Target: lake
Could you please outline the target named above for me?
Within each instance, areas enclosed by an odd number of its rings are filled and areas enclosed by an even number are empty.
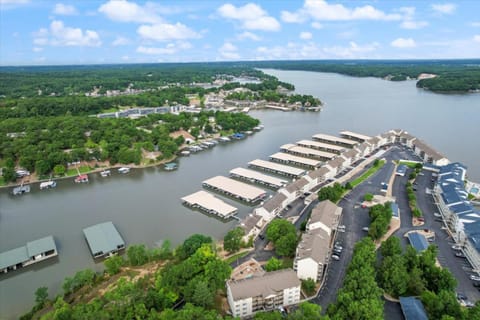
[[[317,133],[338,134],[342,129],[375,135],[393,128],[401,128],[422,139],[453,161],[460,161],[469,167],[468,174],[470,179],[480,181],[480,168],[477,164],[480,154],[480,94],[458,95],[441,95],[417,89],[414,81],[402,82],[391,82],[373,78],[355,78],[335,74],[295,71],[263,70],[283,81],[294,84],[298,93],[315,95],[327,104],[321,113],[302,112],[254,111],[249,114],[261,120],[266,129],[243,140],[219,145],[212,149],[179,160],[179,170],[167,172],[160,168],[134,169],[127,175],[114,174],[108,178],[101,178],[98,174],[90,175],[90,183],[78,185],[71,180],[59,181],[56,189],[40,191],[38,185],[33,185],[31,193],[20,197],[11,197],[6,189],[0,191],[0,252],[22,246],[29,241],[53,234],[59,251],[59,258],[0,277],[0,319],[15,318],[29,310],[34,302],[34,291],[41,286],[48,286],[51,297],[61,291],[62,279],[86,268],[101,270],[103,265],[94,263],[82,232],[83,228],[105,221],[112,221],[128,244],[144,243],[149,246],[160,245],[166,238],[176,246],[193,233],[203,233],[219,239],[238,222],[234,221],[225,223],[196,211],[192,211],[181,205],[180,198],[201,189],[201,181],[216,175],[227,175],[230,170],[239,166],[246,167],[248,161],[258,158],[267,159],[269,155],[277,152],[280,145],[308,138]],[[252,208],[226,198],[218,196],[239,209],[239,216],[243,218]]]

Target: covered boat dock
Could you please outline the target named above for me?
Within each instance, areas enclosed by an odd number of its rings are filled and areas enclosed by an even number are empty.
[[[82,230],[86,239],[92,255],[95,258],[99,258],[108,256],[117,252],[125,248],[125,243],[121,236],[111,221],[110,221],[88,227]]]
[[[255,168],[257,169],[275,173],[276,174],[288,176],[292,177],[297,178],[305,174],[307,172],[303,169],[301,169],[272,162],[267,161],[258,159],[248,162],[249,167]]]
[[[330,135],[324,134],[317,134],[312,137],[312,138],[317,141],[329,144],[337,145],[342,146],[348,148],[352,148],[360,142],[356,141],[355,141]]]
[[[335,157],[337,155],[336,154],[306,147],[304,147],[292,144],[285,144],[280,147],[281,151],[302,157],[312,158],[314,159],[327,161]]]
[[[287,153],[278,152],[270,156],[270,160],[283,163],[290,165],[304,166],[309,168],[311,169],[315,169],[321,166],[322,162],[321,161],[307,158],[295,156]]]
[[[29,242],[24,246],[0,253],[0,273],[7,273],[14,270],[54,257],[58,255],[58,253],[53,236],[49,236]]]
[[[339,154],[347,149],[346,148],[341,146],[310,140],[301,140],[296,143],[299,147],[300,146],[309,148],[328,152],[338,154]]]
[[[230,171],[230,176],[236,178],[247,181],[267,186],[274,189],[278,189],[288,184],[288,181],[260,173],[256,171],[239,167]]]
[[[349,131],[341,131],[340,134],[343,137],[352,140],[363,142],[370,140],[372,137],[365,135]]]
[[[181,199],[183,204],[188,206],[219,217],[223,219],[227,219],[230,218],[238,212],[238,209],[217,198],[213,195],[205,191],[202,190],[184,197]]]
[[[245,183],[241,182],[222,176],[216,176],[203,181],[202,185],[215,191],[225,194],[234,198],[251,204],[261,200],[266,197],[266,192],[262,189],[255,187]]]

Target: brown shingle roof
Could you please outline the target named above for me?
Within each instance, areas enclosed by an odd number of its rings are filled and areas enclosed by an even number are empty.
[[[311,216],[309,222],[309,224],[317,222],[321,222],[322,223],[331,229],[334,227],[334,223],[342,212],[342,208],[339,207],[329,200],[324,200],[312,209]]]
[[[298,244],[297,251],[296,260],[300,260],[310,258],[319,263],[325,264],[328,254],[330,241],[330,237],[326,231],[322,229],[316,229],[306,232],[302,237],[302,241]]]
[[[255,227],[258,222],[262,219],[262,217],[254,214],[249,214],[248,216],[243,219],[241,225],[245,231],[245,233],[247,233]]]
[[[308,180],[307,180],[303,177],[291,183],[285,187],[286,190],[291,193],[295,192],[302,189],[304,186],[308,184]]]
[[[320,168],[309,172],[308,176],[313,179],[318,178],[322,178],[330,172],[330,170],[326,167],[323,166]]]
[[[432,159],[437,160],[443,159],[446,157],[428,145],[423,141],[418,139],[417,139],[412,143],[421,150],[425,152],[428,156],[432,157]]]
[[[282,193],[276,193],[273,197],[266,201],[263,206],[265,210],[266,210],[269,212],[273,212],[276,208],[280,207],[282,203],[287,197]]]

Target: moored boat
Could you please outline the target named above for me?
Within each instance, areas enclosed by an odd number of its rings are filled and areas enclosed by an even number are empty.
[[[80,174],[82,175],[78,175],[75,179],[74,182],[77,183],[85,183],[89,182],[88,175],[86,174]]]
[[[125,174],[130,172],[130,168],[126,167],[122,167],[118,169],[118,172],[124,174]]]
[[[52,180],[40,183],[40,190],[48,189],[53,188],[55,188],[57,184],[56,185],[56,181],[50,181]]]
[[[164,169],[168,171],[170,171],[174,170],[178,168],[178,165],[174,162],[170,162],[172,163],[167,163],[164,165]]]
[[[14,195],[20,195],[31,192],[30,191],[30,185],[23,185],[23,184],[17,187],[13,188],[12,193]]]
[[[104,170],[100,172],[101,177],[107,177],[111,175],[111,171],[109,170]]]

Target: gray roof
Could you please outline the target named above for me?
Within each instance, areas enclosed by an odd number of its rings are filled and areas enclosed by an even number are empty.
[[[310,219],[309,224],[317,222],[321,222],[328,227],[332,229],[337,218],[342,212],[342,208],[339,207],[329,200],[325,200],[317,204],[312,210]]]
[[[111,221],[84,228],[83,231],[91,251],[94,256],[98,255],[100,253],[104,255],[111,252],[115,252],[119,250],[119,246],[124,247],[125,243],[124,241]]]
[[[269,212],[273,212],[276,208],[280,207],[283,201],[287,199],[287,198],[283,193],[279,192],[274,195],[274,196],[264,203],[263,208]]]
[[[354,158],[357,154],[358,156],[359,151],[358,151],[354,149],[350,149],[347,151],[342,153],[343,156],[351,159]]]
[[[285,269],[266,273],[262,276],[256,276],[249,278],[236,281],[231,280],[226,283],[230,287],[232,295],[234,301],[252,297],[261,297],[265,298],[269,296],[283,294],[283,290],[294,287],[299,287],[301,283],[296,274],[292,269]]]
[[[368,140],[367,140],[370,144],[375,145],[376,145],[380,142],[380,138],[379,138],[376,136],[373,137]]]
[[[320,168],[309,172],[308,176],[314,179],[317,178],[321,178],[323,177],[331,171],[327,168],[328,167],[323,166]]]
[[[424,235],[421,234],[417,232],[411,232],[408,234],[408,238],[411,244],[416,250],[418,252],[420,252],[426,250],[428,247],[428,243]]]
[[[399,136],[400,136],[401,139],[412,140],[412,141],[416,139],[416,137],[412,135],[405,131],[404,131],[402,132],[401,132]]]
[[[245,231],[245,233],[247,233],[255,227],[258,222],[259,221],[260,221],[262,217],[258,215],[254,214],[249,214],[243,221],[242,219],[241,225]]]
[[[336,158],[329,161],[326,164],[333,168],[337,168],[342,166],[342,165],[346,160],[344,158],[340,157],[336,157]]]
[[[308,180],[302,177],[302,178],[299,179],[291,183],[285,187],[286,190],[291,193],[295,192],[302,189],[304,186],[308,184]]]
[[[401,297],[399,298],[402,310],[402,311],[406,320],[428,320],[428,318],[426,314],[426,312],[422,303],[420,300],[414,297]]]
[[[324,230],[319,228],[306,232],[302,237],[302,239],[298,245],[297,248],[296,260],[300,260],[310,258],[319,263],[325,264],[326,262],[329,250],[330,238],[329,234]]]
[[[425,152],[428,156],[435,160],[445,159],[446,157],[434,149],[423,141],[418,139],[416,139],[413,144],[421,150]]]
[[[32,257],[52,250],[56,250],[56,246],[54,241],[53,236],[48,236],[43,238],[36,240],[28,242],[26,246],[29,256]]]

